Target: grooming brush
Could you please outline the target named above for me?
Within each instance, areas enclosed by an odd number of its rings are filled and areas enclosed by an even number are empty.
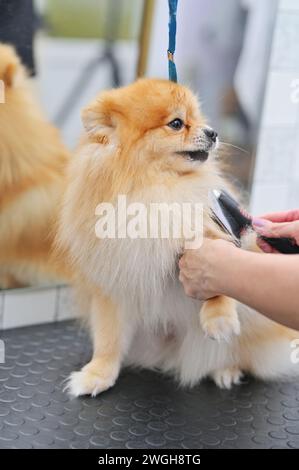
[[[221,191],[216,189],[211,192],[212,212],[212,216],[215,221],[223,230],[231,235],[234,239],[236,244],[240,246],[240,241],[242,234],[248,229],[253,229],[251,216],[244,210],[239,205],[230,194],[223,190]],[[275,238],[258,235],[258,236],[279,252],[285,254],[299,254],[299,247],[292,238]]]

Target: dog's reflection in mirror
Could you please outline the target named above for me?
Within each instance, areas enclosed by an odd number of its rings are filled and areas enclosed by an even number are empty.
[[[52,283],[69,279],[62,259],[53,259],[52,250],[56,219],[64,185],[64,170],[70,155],[63,145],[57,130],[47,122],[34,97],[28,75],[14,49],[9,46],[0,44],[0,79],[4,87],[5,102],[0,104],[0,289],[12,288]]]

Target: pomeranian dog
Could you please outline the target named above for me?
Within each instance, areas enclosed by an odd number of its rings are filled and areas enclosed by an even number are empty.
[[[127,201],[148,207],[152,203],[202,203],[204,208],[203,223],[205,237],[226,237],[211,219],[209,196],[210,189],[224,189],[228,185],[221,176],[215,153],[217,134],[207,126],[196,98],[189,89],[168,81],[149,79],[142,79],[129,86],[102,93],[81,113],[85,130],[77,154],[69,166],[67,186],[58,233],[58,245],[69,258],[83,297],[90,300],[88,316],[93,343],[92,360],[79,371],[71,374],[66,388],[74,396],[89,394],[94,396],[114,385],[123,364],[157,369],[174,375],[182,385],[194,385],[205,377],[212,377],[219,386],[227,388],[240,382],[243,370],[265,379],[286,378],[299,373],[299,369],[291,361],[291,341],[297,337],[296,333],[276,324],[257,313],[225,297],[218,297],[202,303],[186,296],[178,277],[178,259],[184,248],[184,236],[176,238],[107,237],[97,238],[95,231],[99,202],[117,209],[119,195],[126,195]],[[176,225],[176,214],[171,222]],[[111,222],[106,214],[107,225]]]
[[[0,77],[5,99],[0,105],[0,288],[9,288],[62,280],[69,276],[63,262],[55,259],[51,253],[58,213],[58,209],[65,183],[64,172],[69,159],[68,152],[62,143],[57,130],[50,125],[41,112],[32,92],[29,78],[14,49],[8,45],[0,44]]]

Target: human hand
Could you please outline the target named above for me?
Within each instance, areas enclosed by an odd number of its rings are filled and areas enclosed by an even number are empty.
[[[195,250],[186,250],[184,254],[179,261],[179,266],[180,270],[179,279],[183,284],[186,295],[201,300],[206,300],[221,294],[222,277],[226,277],[223,269],[219,269],[219,261],[224,264],[230,262],[230,258],[233,250],[238,250],[231,242],[220,240],[210,240],[206,239],[200,248]]]
[[[298,246],[299,244],[299,210],[291,210],[291,211],[269,214],[263,216],[258,218],[253,218],[253,226],[257,233],[263,236],[278,238],[282,237],[289,238],[293,239]],[[258,246],[266,253],[276,253],[277,251],[261,238],[258,238],[257,241]]]

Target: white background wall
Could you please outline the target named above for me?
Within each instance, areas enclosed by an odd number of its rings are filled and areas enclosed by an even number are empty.
[[[251,213],[260,214],[265,212],[283,210],[299,207],[299,101],[295,86],[299,92],[299,0],[280,0],[273,42],[270,67],[262,120],[252,194]]]

